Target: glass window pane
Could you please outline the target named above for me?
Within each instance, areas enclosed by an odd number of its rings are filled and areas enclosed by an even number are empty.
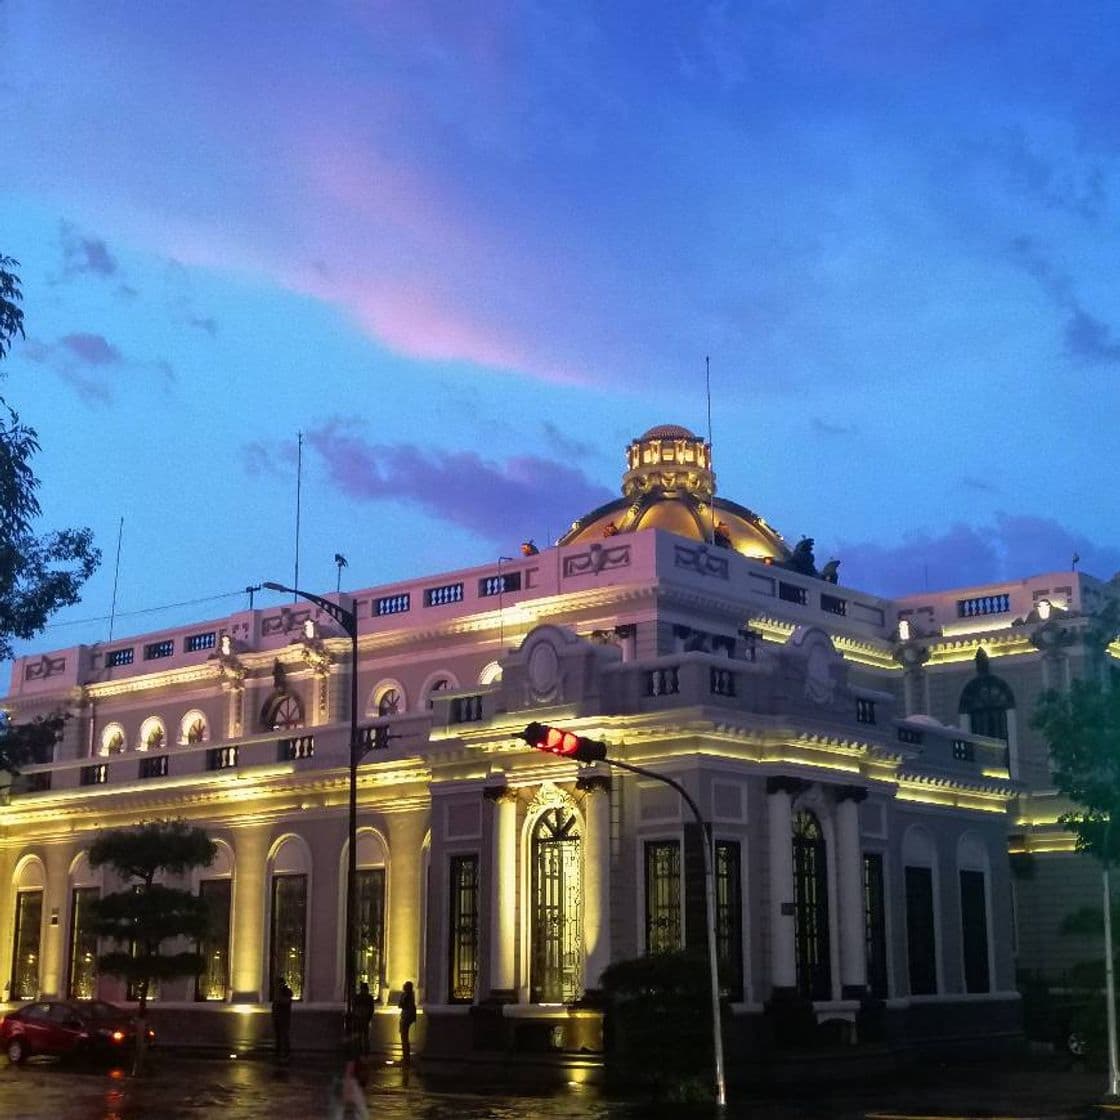
[[[42,890],[18,891],[16,898],[16,916],[13,949],[13,967],[10,997],[14,1000],[29,1000],[37,997],[39,990],[40,939],[42,912]]]
[[[675,840],[649,842],[645,844],[646,891],[646,952],[650,954],[675,951],[682,948],[680,881],[680,843]]]
[[[304,972],[307,877],[303,874],[277,874],[272,877],[270,984],[270,994],[275,995],[281,981],[286,982],[292,991],[294,1000],[301,1000],[303,996]]]
[[[385,983],[384,956],[384,943],[385,873],[383,868],[358,870],[356,883],[358,936],[356,948],[356,982],[360,984],[366,982],[375,1001],[379,999]]]
[[[453,1003],[472,1003],[476,995],[478,963],[479,906],[478,891],[478,857],[474,855],[453,856],[450,861],[450,952],[449,1001]]]
[[[717,953],[722,995],[733,1001],[742,1000],[744,991],[741,874],[741,850],[738,841],[715,841],[715,910]]]
[[[229,958],[231,889],[231,879],[219,879],[203,880],[199,883],[199,897],[206,902],[208,910],[206,932],[196,948],[203,960],[203,969],[196,980],[196,999],[203,1001],[220,1001],[226,999],[229,991]]]
[[[96,996],[97,958],[98,945],[96,936],[92,932],[92,905],[99,897],[99,889],[95,887],[72,889],[68,994],[70,999],[90,1000]]]

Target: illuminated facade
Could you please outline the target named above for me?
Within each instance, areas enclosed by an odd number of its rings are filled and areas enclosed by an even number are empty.
[[[1046,815],[1046,769],[1025,717],[1037,688],[1077,672],[1107,588],[1083,576],[1047,577],[1012,586],[888,601],[783,568],[791,554],[779,535],[750,509],[716,498],[707,445],[680,427],[655,428],[630,445],[623,499],[582,518],[556,547],[520,559],[344,595],[359,616],[358,713],[369,751],[359,770],[358,972],[383,1003],[379,1040],[393,1039],[392,1000],[406,978],[416,982],[423,1010],[418,1042],[431,1053],[550,1051],[594,1056],[602,1047],[597,982],[608,962],[703,942],[703,888],[698,838],[671,789],[599,765],[584,767],[528,750],[516,735],[532,719],[607,739],[615,756],[684,782],[712,825],[716,852],[717,934],[723,989],[735,1013],[731,1061],[792,1017],[840,1024],[853,1035],[903,1025],[911,1041],[1004,1037],[1017,1031],[1013,944],[1028,948],[1021,906],[1013,929],[1008,846],[1045,852],[1062,844]],[[20,659],[4,706],[17,721],[61,707],[74,714],[52,759],[28,768],[0,815],[0,982],[9,1001],[59,995],[124,997],[118,983],[96,975],[87,906],[108,884],[84,857],[96,830],[162,816],[201,824],[219,844],[219,860],[191,884],[213,902],[201,978],[162,985],[157,1002],[166,1038],[245,1048],[267,1038],[269,992],[282,977],[296,993],[295,1045],[334,1045],[343,990],[350,646],[313,607],[295,603],[113,642]]]

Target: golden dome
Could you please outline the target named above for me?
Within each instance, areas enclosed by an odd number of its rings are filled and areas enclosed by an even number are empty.
[[[600,507],[577,521],[558,543],[562,546],[644,529],[657,528],[696,540],[710,541],[756,559],[787,560],[791,554],[780,535],[752,511],[736,503],[715,497],[715,476],[711,468],[711,447],[701,438],[679,425],[658,425],[631,442],[627,450],[627,470],[622,481],[623,497]]]

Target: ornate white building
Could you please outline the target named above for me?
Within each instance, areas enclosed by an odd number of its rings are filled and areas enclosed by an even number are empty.
[[[1005,1038],[1019,1029],[1014,960],[1033,968],[1052,953],[1052,897],[1077,886],[1069,839],[1057,829],[1044,747],[1032,737],[1027,718],[1038,689],[1104,665],[1117,651],[1095,620],[1111,589],[1079,573],[888,601],[786,568],[791,550],[760,516],[717,497],[705,442],[680,427],[660,427],[630,444],[623,498],[579,521],[557,546],[529,556],[341,596],[359,617],[358,714],[368,752],[359,768],[358,972],[383,1002],[382,1041],[392,1040],[391,995],[412,978],[423,1006],[419,1043],[431,1053],[556,1050],[594,1063],[602,1038],[597,985],[608,962],[705,941],[699,838],[675,792],[655,782],[530,751],[517,735],[533,719],[608,740],[613,756],[672,776],[691,790],[715,836],[720,976],[733,1013],[731,1071],[797,1015],[885,1030],[916,1043]],[[17,660],[4,707],[16,721],[61,708],[73,714],[51,759],[28,768],[0,811],[0,980],[6,1000],[125,995],[118,982],[96,975],[87,904],[110,885],[84,856],[96,831],[152,818],[182,818],[205,827],[221,849],[217,863],[194,878],[215,914],[199,982],[165,983],[156,1000],[165,1039],[248,1047],[267,1037],[270,990],[282,976],[296,992],[295,1046],[334,1046],[342,1007],[351,647],[327,616],[305,603],[246,611],[195,625]],[[1011,880],[1007,837],[1013,852],[1035,852],[1034,874]]]

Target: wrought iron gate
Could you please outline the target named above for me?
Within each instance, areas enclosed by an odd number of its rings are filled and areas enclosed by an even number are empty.
[[[571,1003],[583,995],[582,891],[581,844],[576,815],[563,808],[554,808],[546,811],[533,831],[533,880],[534,918],[532,949],[531,999],[539,1003]]]

